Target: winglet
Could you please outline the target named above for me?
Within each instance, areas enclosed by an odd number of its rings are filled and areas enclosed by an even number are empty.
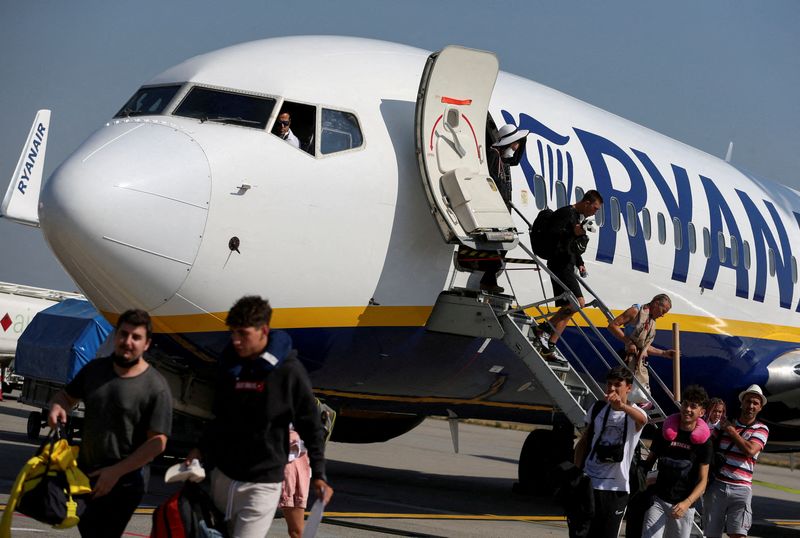
[[[731,162],[733,150],[733,145],[734,147],[733,141],[730,141],[729,144],[726,154],[725,159],[725,161],[729,163]]]
[[[10,183],[0,206],[0,216],[4,217],[22,224],[39,227],[38,209],[39,197],[41,189],[45,155],[47,143],[49,136],[50,110],[38,110],[25,145],[21,154]]]

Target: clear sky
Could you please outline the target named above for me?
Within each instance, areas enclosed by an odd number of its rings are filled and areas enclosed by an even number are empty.
[[[0,194],[4,194],[36,110],[49,107],[53,112],[45,168],[45,177],[91,133],[111,117],[145,80],[188,57],[240,42],[276,36],[314,34],[361,36],[398,42],[434,51],[453,43],[496,52],[503,70],[540,82],[722,158],[731,139],[734,143],[733,164],[800,190],[800,2],[793,0],[759,2],[736,0],[645,2],[639,0],[588,2],[565,0],[553,1],[347,0],[266,1],[152,0],[126,1],[4,0],[0,4]],[[0,220],[0,280],[72,291],[75,286],[48,250],[39,230]]]

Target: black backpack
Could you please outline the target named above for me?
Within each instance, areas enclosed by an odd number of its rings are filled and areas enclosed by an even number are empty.
[[[538,214],[532,224],[530,230],[530,238],[533,252],[539,257],[545,259],[551,258],[555,253],[557,245],[557,236],[552,231],[551,226],[551,222],[554,211],[548,208],[544,208]]]

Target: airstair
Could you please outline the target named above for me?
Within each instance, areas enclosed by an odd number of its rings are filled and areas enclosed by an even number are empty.
[[[559,296],[547,297],[535,303],[519,304],[512,290],[512,294],[495,294],[467,288],[452,287],[439,295],[425,327],[431,331],[498,340],[503,342],[528,368],[537,387],[546,392],[556,408],[577,428],[583,428],[586,412],[593,402],[604,397],[604,388],[591,375],[588,365],[598,361],[607,369],[620,365],[627,367],[615,350],[620,345],[610,342],[584,311],[588,308],[599,308],[609,322],[615,317],[585,280],[578,277],[590,296],[595,297],[582,309],[573,293],[568,290]],[[546,357],[542,352],[543,343],[537,334],[536,325],[549,319],[545,307],[559,299],[568,300],[575,311],[571,325],[584,341],[591,354],[579,356],[564,338],[559,340],[556,353]],[[528,255],[529,259],[513,261],[527,264],[528,269],[548,274],[550,279],[566,287],[523,242],[517,244]],[[662,422],[667,415],[636,377],[633,382],[652,403],[652,407],[646,411],[650,422]],[[650,381],[655,380],[674,402],[671,390],[649,365]],[[511,279],[506,272],[510,284]]]

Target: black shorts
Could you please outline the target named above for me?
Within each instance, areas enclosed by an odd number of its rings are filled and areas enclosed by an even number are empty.
[[[573,265],[567,265],[567,266],[555,268],[553,267],[548,267],[563,284],[577,297],[583,297],[582,290],[575,273],[575,269]],[[555,281],[552,281],[554,296],[560,295],[566,290]],[[570,304],[569,300],[563,298],[561,299],[557,299],[555,303],[556,306],[562,306]]]

